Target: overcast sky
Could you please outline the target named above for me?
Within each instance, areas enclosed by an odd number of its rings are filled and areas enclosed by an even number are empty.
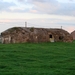
[[[73,32],[71,31],[75,30],[75,0],[0,0],[0,32],[1,32],[11,27],[14,27],[25,26],[25,21],[27,22],[27,26],[30,27],[37,27],[52,28],[61,28],[61,27],[69,32]]]

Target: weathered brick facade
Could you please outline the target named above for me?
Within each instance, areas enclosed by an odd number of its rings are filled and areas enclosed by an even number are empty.
[[[18,27],[15,27],[11,28],[1,33],[2,39],[2,43],[19,43],[32,42],[37,42],[35,43],[42,42],[56,42],[60,41],[65,42],[72,42],[73,40],[72,36],[66,31],[62,29],[53,29],[39,28],[30,28]]]

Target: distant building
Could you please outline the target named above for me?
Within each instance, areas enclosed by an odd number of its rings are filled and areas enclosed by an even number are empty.
[[[2,43],[19,43],[32,42],[37,42],[35,43],[42,42],[56,42],[60,41],[65,42],[72,42],[73,40],[72,36],[66,31],[62,29],[52,29],[40,28],[36,28],[30,27],[32,28],[22,27],[14,27],[12,28],[11,28],[1,33],[1,38],[2,36],[1,40],[2,38]]]
[[[74,41],[75,39],[75,32],[74,30],[71,34],[73,38]]]

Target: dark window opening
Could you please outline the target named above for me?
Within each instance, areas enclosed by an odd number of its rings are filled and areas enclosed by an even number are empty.
[[[22,34],[25,34],[23,31]]]
[[[52,38],[52,35],[49,35],[49,38]]]
[[[59,36],[59,40],[63,40],[64,37],[63,36]]]

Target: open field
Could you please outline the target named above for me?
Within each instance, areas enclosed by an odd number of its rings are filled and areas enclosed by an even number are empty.
[[[15,44],[0,44],[0,75],[75,75],[75,41],[72,43],[65,43],[61,42],[51,43],[31,43]]]

